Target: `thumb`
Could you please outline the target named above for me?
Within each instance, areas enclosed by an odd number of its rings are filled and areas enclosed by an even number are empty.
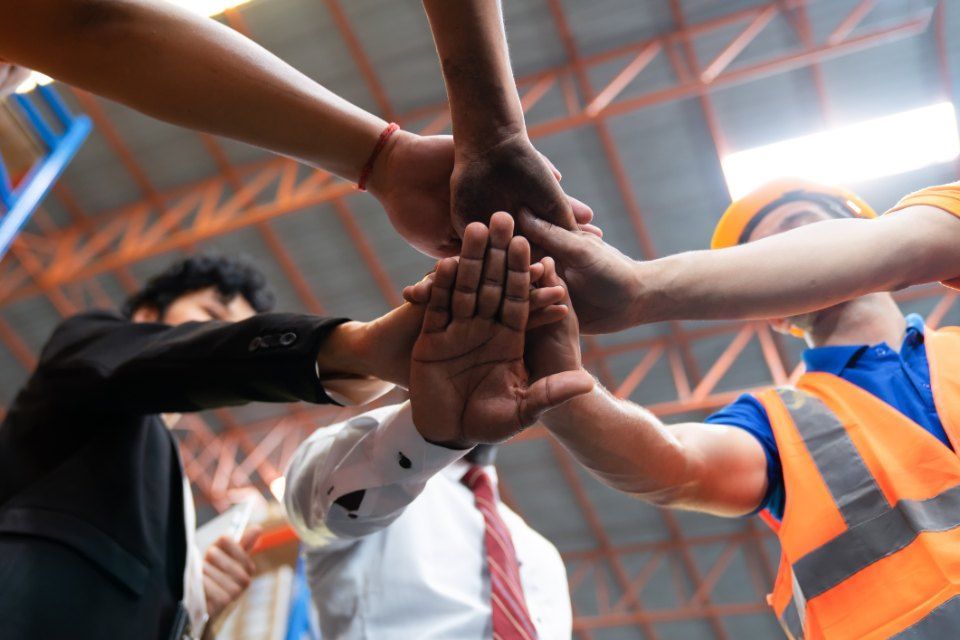
[[[558,373],[542,378],[529,387],[521,407],[520,414],[525,427],[537,421],[541,414],[547,410],[560,405],[575,397],[591,391],[595,383],[594,378],[584,369]]]
[[[249,552],[253,547],[262,532],[262,528],[257,525],[250,525],[244,532],[239,542],[240,546],[245,550]]]

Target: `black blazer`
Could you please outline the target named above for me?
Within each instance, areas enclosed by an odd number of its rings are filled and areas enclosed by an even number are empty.
[[[189,412],[255,401],[330,403],[317,377],[314,363],[326,335],[343,320],[268,312],[239,323],[189,323],[174,327],[157,323],[134,323],[107,311],[76,315],[59,325],[43,349],[37,368],[18,395],[0,426],[0,629],[4,638],[168,638],[182,593],[185,553],[181,469],[175,442],[157,414],[164,412]]]

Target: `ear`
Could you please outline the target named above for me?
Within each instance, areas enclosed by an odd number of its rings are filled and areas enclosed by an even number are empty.
[[[155,307],[146,305],[137,308],[132,315],[132,321],[137,323],[158,322],[160,321],[160,315],[159,310]]]

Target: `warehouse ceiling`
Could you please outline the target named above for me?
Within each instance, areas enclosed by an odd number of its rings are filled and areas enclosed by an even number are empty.
[[[715,221],[729,200],[719,162],[719,155],[950,98],[960,79],[960,41],[940,36],[960,30],[960,5],[932,0],[504,0],[512,60],[534,142],[562,171],[564,189],[591,205],[608,241],[632,257],[647,258],[706,247]],[[18,282],[0,291],[0,403],[9,406],[53,327],[65,316],[84,307],[115,306],[145,278],[177,257],[202,249],[256,257],[278,291],[281,309],[371,319],[397,304],[399,288],[418,279],[433,263],[401,242],[373,197],[249,146],[201,136],[151,119],[118,105],[57,84],[71,108],[91,115],[97,128],[0,268],[0,282]],[[667,514],[605,488],[581,471],[556,444],[535,428],[500,453],[505,498],[560,548],[569,566],[578,638],[768,638],[780,634],[763,602],[777,564],[775,544],[755,519],[726,520],[685,513]],[[255,0],[219,18],[340,95],[411,130],[449,134],[442,80],[422,6],[414,0]],[[787,380],[799,362],[800,343],[772,334],[763,324],[685,322],[647,326],[585,342],[588,366],[607,386],[673,420],[698,419],[750,388]],[[279,474],[300,438],[352,410],[256,405],[189,418],[182,430],[187,468],[207,516],[229,501],[230,489],[250,483],[263,490]],[[852,186],[879,210],[916,188],[957,179],[957,166],[947,164]],[[936,286],[904,292],[903,307],[955,323],[958,314]],[[67,238],[74,243],[73,262],[53,250]],[[204,202],[223,215],[202,220]]]

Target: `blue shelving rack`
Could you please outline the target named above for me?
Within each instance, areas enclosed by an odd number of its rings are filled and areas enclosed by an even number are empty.
[[[16,185],[11,185],[10,176],[0,156],[0,260],[4,256],[13,240],[26,223],[85,141],[92,129],[92,122],[87,115],[72,113],[52,86],[41,86],[27,94],[15,94],[10,98],[21,112],[28,126],[43,146],[45,153]]]

